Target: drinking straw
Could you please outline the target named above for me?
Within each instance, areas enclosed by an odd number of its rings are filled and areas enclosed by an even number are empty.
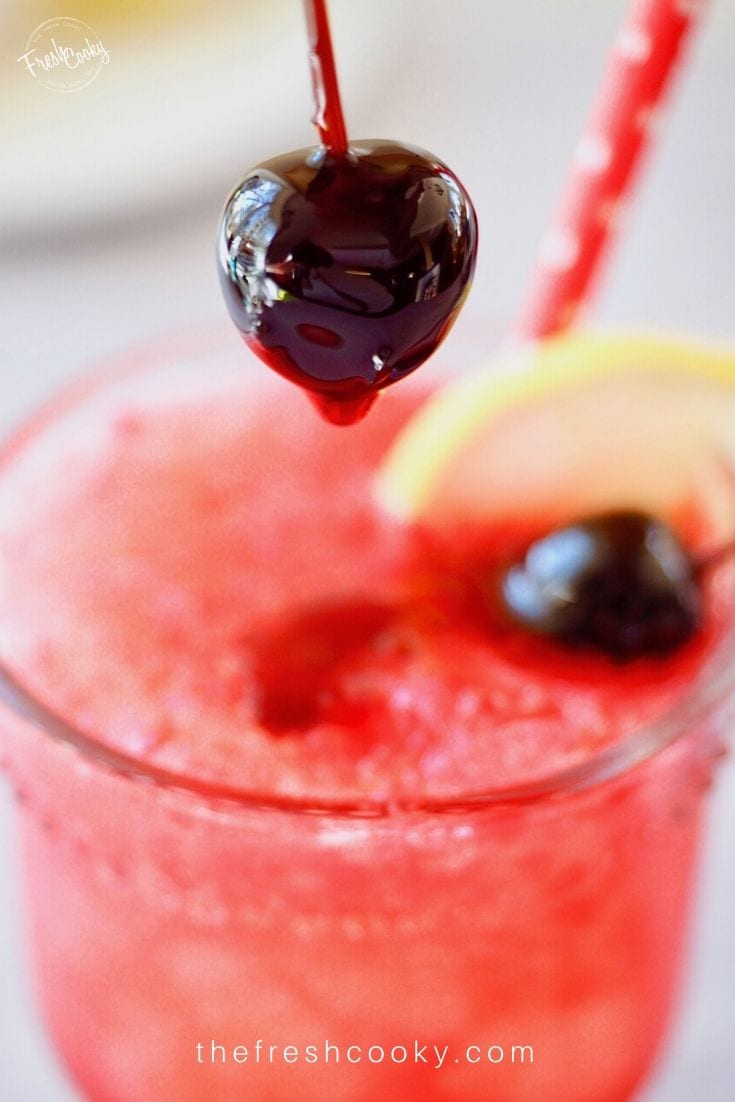
[[[621,217],[630,198],[636,170],[657,133],[661,108],[686,42],[708,6],[709,0],[634,0],[614,42],[599,91],[573,156],[571,169],[555,215],[542,240],[528,292],[513,334],[522,339],[536,339],[567,328],[587,298],[607,249],[618,234]]]

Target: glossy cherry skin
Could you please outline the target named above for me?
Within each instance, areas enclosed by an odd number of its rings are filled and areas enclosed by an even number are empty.
[[[581,521],[556,530],[529,546],[523,559],[507,567],[500,580],[500,594],[505,610],[518,624],[535,633],[551,637],[566,645],[598,650],[617,661],[672,653],[695,633],[701,618],[701,590],[692,560],[671,529],[661,521],[636,510],[620,510]]]
[[[430,356],[450,329],[468,291],[477,253],[477,223],[472,203],[457,177],[440,161],[425,151],[384,141],[356,142],[343,157],[316,147],[285,154],[254,168],[230,195],[221,223],[218,242],[219,273],[229,312],[248,345],[274,370],[308,390],[329,420],[347,424],[364,414],[378,391],[409,374]]]

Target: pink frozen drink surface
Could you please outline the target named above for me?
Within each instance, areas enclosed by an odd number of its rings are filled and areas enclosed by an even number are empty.
[[[86,399],[7,461],[0,491],[0,550],[6,584],[0,595],[0,650],[20,679],[66,719],[107,744],[174,771],[263,793],[325,799],[441,796],[522,782],[583,760],[661,712],[691,678],[701,658],[702,641],[665,660],[643,660],[626,668],[504,631],[484,613],[468,580],[477,574],[473,556],[441,552],[423,535],[382,516],[370,492],[375,467],[419,397],[410,387],[380,406],[368,424],[345,433],[325,426],[305,411],[301,395],[267,378],[255,392],[249,374],[167,390],[165,371],[146,386],[126,380]],[[491,533],[487,566],[520,543],[517,531]]]
[[[537,780],[562,767],[596,762],[599,753],[674,705],[696,674],[721,619],[714,590],[705,629],[672,657],[620,665],[531,637],[492,618],[479,596],[486,572],[529,537],[517,524],[487,532],[458,531],[445,542],[395,522],[376,508],[371,489],[376,465],[421,396],[407,384],[350,431],[326,426],[276,378],[255,389],[238,356],[231,367],[205,357],[80,387],[13,440],[0,467],[0,654],[19,681],[57,714],[99,743],[185,777],[186,792],[124,776],[18,718],[6,717],[11,774],[21,801],[30,934],[43,1012],[68,1068],[91,1102],[284,1102],[371,1102],[391,1098],[425,1102],[625,1102],[649,1066],[666,1023],[677,970],[702,811],[716,739],[701,715],[667,748],[605,783],[560,785],[555,796],[462,805],[462,795]],[[417,1044],[447,1046],[444,1064],[366,1056]],[[202,795],[207,785],[226,785],[256,797],[222,803]],[[257,1039],[278,1049],[273,1062],[255,1059]],[[450,815],[419,805],[448,797],[457,803]],[[330,802],[373,814],[323,813]],[[340,1060],[323,1058],[327,1041],[341,1050]],[[210,1058],[212,1043],[225,1046],[229,1059]],[[249,1048],[244,1064],[231,1056],[236,1045]],[[316,815],[285,806],[301,798]]]

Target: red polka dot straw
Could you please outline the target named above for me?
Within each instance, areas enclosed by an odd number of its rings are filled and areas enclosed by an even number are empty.
[[[542,240],[530,288],[513,334],[523,339],[540,338],[568,327],[585,301],[604,254],[619,229],[621,212],[630,192],[635,171],[654,136],[660,109],[688,36],[706,9],[710,0],[635,0],[614,42],[600,89],[574,154],[570,174],[554,218]]]

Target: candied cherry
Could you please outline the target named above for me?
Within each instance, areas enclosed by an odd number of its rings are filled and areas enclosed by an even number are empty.
[[[660,520],[639,511],[621,510],[579,521],[556,530],[532,543],[522,560],[505,568],[500,579],[500,596],[503,608],[519,626],[572,646],[596,649],[616,661],[668,654],[681,647],[696,631],[701,619],[701,595],[696,566],[674,532]]]
[[[477,250],[477,222],[471,201],[459,180],[442,161],[420,149],[381,139],[348,143],[342,115],[324,0],[306,0],[316,107],[315,119],[323,144],[274,157],[248,172],[228,198],[218,233],[218,269],[229,313],[249,347],[270,367],[307,390],[322,413],[334,423],[349,424],[363,416],[380,390],[408,375],[432,354],[449,330],[469,289]]]
[[[280,156],[251,171],[231,195],[222,220],[219,238],[219,272],[230,315],[249,346],[273,369],[310,391],[328,419],[349,424],[367,410],[379,390],[405,377],[431,355],[451,327],[467,292],[475,260],[477,237],[475,216],[469,198],[452,171],[428,153],[391,142],[358,142],[340,157],[319,146]]]

